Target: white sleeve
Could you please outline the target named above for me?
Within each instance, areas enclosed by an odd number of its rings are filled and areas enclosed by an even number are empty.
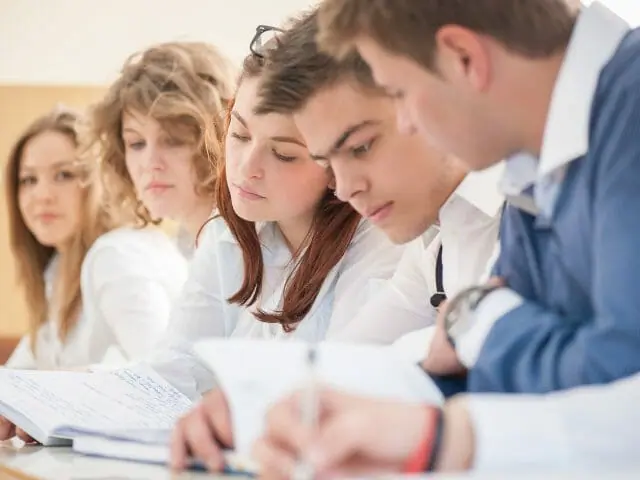
[[[100,313],[101,317],[113,332],[118,344],[128,359],[136,359],[148,354],[162,338],[168,324],[172,300],[161,280],[154,272],[153,263],[148,261],[148,253],[144,251],[144,244],[133,242],[127,242],[121,245],[111,244],[99,246],[91,254],[90,262],[87,266],[90,280],[90,292],[83,292],[83,296],[91,294],[92,302]]]
[[[638,447],[640,443],[640,374],[608,385],[589,386],[545,395],[511,395],[481,394],[468,396],[470,414],[476,440],[474,468],[483,471],[542,467],[547,469],[617,467],[633,464],[637,465]]]
[[[18,369],[37,369],[36,361],[31,350],[30,339],[30,335],[25,335],[21,340],[14,350],[4,366],[7,368]]]
[[[363,315],[358,315],[362,306],[380,296],[388,282],[395,272],[405,247],[392,244],[385,235],[370,224],[363,221],[359,226],[356,234],[344,258],[343,267],[335,286],[333,311],[328,331],[326,336],[326,340],[373,341],[391,342],[394,328],[382,315],[377,318],[374,325]],[[352,325],[357,316],[357,324]]]
[[[198,247],[190,264],[188,277],[183,290],[174,307],[168,328],[163,339],[155,350],[147,357],[146,362],[176,388],[189,397],[194,399],[211,388],[214,383],[213,373],[191,352],[195,342],[203,338],[227,336],[232,325],[226,325],[224,305],[226,301],[221,283],[222,276],[231,277],[234,271],[243,273],[242,265],[221,264],[218,253],[217,219],[205,226]]]
[[[405,334],[431,325],[435,322],[436,311],[428,301],[433,293],[432,283],[436,280],[426,278],[429,272],[434,275],[437,251],[430,247],[440,244],[437,240],[432,242],[426,250],[421,236],[406,246],[403,255],[393,276],[376,295],[372,295],[369,300],[358,311],[354,318],[332,336],[332,340],[389,344]]]

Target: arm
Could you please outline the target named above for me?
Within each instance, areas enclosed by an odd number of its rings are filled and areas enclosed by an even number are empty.
[[[570,469],[578,465],[582,468],[618,468],[627,465],[637,465],[637,446],[640,441],[640,431],[637,427],[640,421],[640,411],[637,407],[640,397],[640,376],[636,376],[605,386],[591,386],[542,396],[486,395],[471,395],[451,405],[449,415],[445,414],[445,418],[466,416],[473,432],[476,445],[466,446],[455,425],[451,425],[452,437],[448,441],[445,434],[441,456],[443,466],[448,469],[474,466],[477,470],[492,470],[527,467],[541,467],[547,469]],[[472,465],[465,465],[468,459],[473,459]]]
[[[107,324],[117,340],[117,344],[128,359],[136,359],[148,353],[158,343],[165,331],[169,318],[172,300],[170,293],[160,277],[166,273],[159,270],[159,266],[168,267],[161,260],[152,256],[159,254],[157,250],[147,248],[146,242],[129,241],[121,243],[114,242],[99,244],[90,252],[86,268],[91,283],[83,285],[83,296],[88,305],[94,305],[100,317]],[[182,270],[177,272],[172,276],[177,283],[182,281],[184,274]]]
[[[387,342],[393,340],[395,315],[391,317],[376,316],[375,322],[358,314],[361,307],[380,295],[395,272],[404,250],[403,246],[393,245],[384,234],[367,222],[362,221],[344,258],[335,287],[333,310],[326,339],[330,340],[339,339],[353,341],[368,341],[372,338],[377,338]],[[411,321],[416,320],[414,315]]]
[[[225,312],[226,298],[221,281],[223,277],[228,283],[232,283],[233,277],[238,271],[242,272],[242,260],[238,256],[238,265],[232,264],[230,255],[224,264],[220,261],[220,242],[218,238],[220,228],[225,227],[221,218],[208,223],[202,234],[199,245],[190,264],[188,278],[172,312],[168,328],[161,342],[146,359],[146,362],[175,387],[190,398],[195,398],[212,387],[214,383],[213,373],[191,352],[194,343],[202,338],[227,335],[233,325],[227,323]],[[228,289],[233,289],[233,285],[227,285]],[[231,305],[227,308],[237,308]]]
[[[425,249],[423,238],[421,236],[406,247],[393,277],[374,295],[366,295],[371,298],[358,310],[354,318],[338,330],[332,329],[331,340],[374,343],[390,343],[409,332],[432,325],[435,321],[436,311],[429,303],[429,299],[434,292],[431,284],[434,280],[426,278],[425,271],[432,271],[436,260],[438,241],[434,241]],[[357,265],[353,265],[354,273],[357,274]]]
[[[594,225],[591,257],[593,262],[592,303],[595,314],[590,318],[577,322],[530,300],[524,299],[508,288],[491,293],[478,307],[475,326],[457,346],[461,361],[474,369],[470,372],[470,388],[484,391],[545,392],[587,384],[610,382],[640,371],[640,296],[636,290],[640,269],[640,256],[637,251],[640,238],[640,225],[637,220],[637,207],[640,203],[640,142],[629,142],[630,138],[640,138],[640,88],[616,91],[606,103],[592,129],[592,147],[601,160],[594,175],[592,214]]]

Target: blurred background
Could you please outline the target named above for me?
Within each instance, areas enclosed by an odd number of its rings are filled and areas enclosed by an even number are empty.
[[[172,40],[199,40],[211,42],[221,48],[239,64],[248,51],[249,43],[258,24],[280,24],[290,15],[315,3],[306,0],[5,0],[0,0],[0,165],[2,172],[12,141],[33,118],[60,102],[79,109],[99,98],[127,56],[152,44]],[[12,342],[26,330],[26,318],[23,301],[15,285],[15,273],[7,239],[7,215],[3,191],[0,197],[0,350],[3,342]],[[640,0],[602,0],[636,26],[640,24]]]

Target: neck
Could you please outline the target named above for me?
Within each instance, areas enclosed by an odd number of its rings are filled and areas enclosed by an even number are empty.
[[[202,200],[192,211],[188,216],[184,217],[180,223],[182,227],[186,230],[189,235],[193,240],[195,242],[197,235],[204,224],[209,218],[213,209],[213,203],[212,199]]]
[[[553,94],[566,52],[563,51],[553,56],[540,60],[526,60],[523,65],[517,65],[515,69],[517,73],[514,80],[519,87],[515,94],[518,100],[511,103],[512,107],[510,115],[512,119],[517,119],[520,128],[518,145],[513,150],[520,151],[525,151],[539,157],[542,149],[545,129],[551,105]]]
[[[297,254],[300,250],[311,228],[312,222],[312,218],[308,219],[297,219],[286,222],[277,222],[278,227],[280,230],[289,249],[293,255]]]
[[[457,159],[449,156],[445,161],[449,162],[449,168],[446,169],[446,174],[443,179],[442,198],[440,204],[441,206],[439,211],[441,212],[443,207],[445,206],[456,190],[469,173],[468,168],[461,162]],[[439,217],[435,224],[440,225],[440,221]]]

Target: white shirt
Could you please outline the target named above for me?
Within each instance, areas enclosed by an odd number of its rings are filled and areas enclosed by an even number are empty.
[[[463,182],[440,210],[438,227],[434,227],[409,244],[392,279],[378,296],[362,308],[349,327],[339,334],[339,340],[381,343],[396,342],[393,348],[417,361],[425,356],[433,329],[429,327],[435,323],[437,311],[430,303],[431,296],[436,293],[436,269],[438,250],[443,247],[443,285],[447,296],[451,297],[462,289],[479,282],[496,250],[503,198],[497,191],[496,183],[503,170],[501,165],[484,172],[469,174]]]
[[[32,369],[63,369],[84,367],[101,362],[107,358],[131,360],[145,356],[162,337],[168,323],[172,303],[177,297],[186,279],[186,262],[173,243],[162,231],[154,229],[119,228],[104,234],[95,241],[85,256],[81,270],[81,283],[82,305],[77,322],[64,343],[59,338],[57,320],[53,312],[38,332],[36,342],[36,355],[32,353],[29,334],[24,337],[6,364],[9,368]],[[57,258],[55,257],[45,273],[45,288],[49,301],[56,271]]]
[[[241,286],[244,274],[242,251],[223,219],[219,217],[206,224],[190,267],[190,274],[181,297],[177,303],[165,341],[148,359],[149,364],[168,381],[188,396],[193,398],[213,387],[213,376],[191,352],[193,342],[206,337],[254,338],[284,341],[294,339],[316,342],[337,337],[351,322],[359,308],[373,297],[393,274],[403,251],[403,247],[394,245],[379,231],[366,221],[361,222],[346,253],[326,278],[310,311],[292,333],[286,333],[279,324],[270,324],[259,321],[254,316],[255,307],[248,308],[226,302]],[[264,223],[257,226],[264,262],[263,288],[259,307],[266,311],[276,311],[282,299],[285,281],[292,269],[292,257],[285,241],[275,223]]]
[[[640,465],[639,451],[640,439],[640,374],[605,386],[588,386],[541,396],[529,395],[479,394],[469,396],[469,408],[476,441],[474,468],[478,470],[510,470],[520,471],[524,468],[555,470],[564,469],[573,470],[578,469],[586,471],[604,467],[617,468]]]
[[[500,182],[500,188],[505,195],[516,198],[516,203],[531,200],[529,212],[551,218],[558,194],[561,188],[565,172],[572,161],[585,155],[588,149],[591,108],[602,68],[609,62],[623,38],[630,28],[628,23],[597,1],[582,11],[578,19],[553,91],[548,118],[544,133],[540,159],[525,153],[514,156],[506,162],[505,174]],[[496,321],[522,304],[523,300],[518,294],[506,287],[488,294],[478,306],[474,314],[473,327],[463,336],[456,341],[456,350],[461,362],[470,368],[474,365],[486,338]],[[524,198],[523,191],[534,184],[534,199]]]

